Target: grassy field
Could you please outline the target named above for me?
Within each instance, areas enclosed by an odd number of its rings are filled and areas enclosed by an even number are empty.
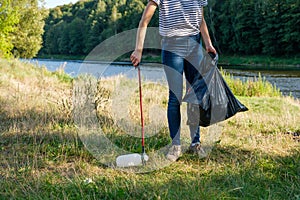
[[[13,60],[0,60],[0,199],[206,199],[289,199],[300,200],[300,136],[300,102],[289,97],[282,97],[278,91],[263,81],[242,83],[230,83],[239,87],[233,90],[241,101],[249,108],[249,112],[241,113],[223,123],[221,138],[207,157],[203,159],[187,154],[183,155],[178,161],[162,169],[142,174],[124,172],[105,166],[86,149],[79,136],[78,129],[73,118],[73,92],[74,80],[60,72],[52,73],[43,68],[39,68]],[[96,106],[101,125],[107,125],[105,133],[114,136],[122,136],[118,130],[109,126],[110,120],[103,110],[110,96],[108,91],[109,87],[98,87],[96,94],[100,98],[96,98]],[[169,142],[167,131],[163,131],[157,140],[149,141],[153,148],[159,148],[155,145]],[[145,104],[155,95],[145,93]],[[128,143],[131,139],[124,136],[120,145]],[[230,77],[226,76],[229,83]],[[132,116],[137,116],[133,111]],[[112,81],[118,82],[118,78]],[[162,106],[167,103],[163,101]]]

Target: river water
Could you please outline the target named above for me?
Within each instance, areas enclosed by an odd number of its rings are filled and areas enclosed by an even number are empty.
[[[125,63],[110,64],[88,62],[88,63],[80,61],[57,61],[55,60],[33,59],[28,62],[34,63],[47,68],[48,70],[53,71],[60,69],[64,70],[68,74],[74,77],[82,73],[89,73],[94,75],[98,77],[110,76],[122,74],[126,74],[130,76],[136,74],[136,73],[133,67]],[[276,85],[284,95],[291,95],[295,97],[300,99],[300,69],[291,71],[283,70],[270,71],[266,70],[252,70],[234,69],[230,69],[228,66],[225,71],[233,75],[234,78],[238,78],[242,80],[253,79],[257,78],[259,74],[263,77],[273,85]],[[141,66],[143,76],[148,78],[146,79],[157,80],[165,80],[165,75],[163,70],[160,64],[145,64]]]

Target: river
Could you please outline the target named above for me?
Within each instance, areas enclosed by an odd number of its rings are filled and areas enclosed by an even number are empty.
[[[51,71],[55,71],[61,68],[68,74],[74,77],[81,73],[88,72],[98,77],[101,76],[108,76],[117,75],[122,73],[130,76],[130,74],[136,74],[133,67],[124,63],[118,63],[113,65],[94,63],[92,62],[84,63],[81,61],[75,61],[69,60],[63,61],[55,60],[37,59],[28,60],[29,62],[37,64],[40,66],[44,66]],[[284,70],[275,70],[271,71],[263,70],[255,70],[231,69],[228,67],[226,67],[225,71],[233,75],[234,78],[238,78],[244,80],[257,77],[259,73],[268,81],[273,85],[276,85],[284,95],[291,95],[295,97],[300,99],[300,70],[294,70],[290,71]],[[144,77],[145,75],[148,79],[157,80],[165,80],[164,72],[160,64],[145,64],[141,66]]]

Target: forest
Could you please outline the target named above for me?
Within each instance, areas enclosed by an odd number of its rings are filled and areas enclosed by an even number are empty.
[[[264,55],[279,56],[294,55],[299,54],[300,46],[300,0],[294,0],[209,0],[208,5],[205,9],[205,18],[208,25],[213,43],[217,48],[219,53],[234,55]],[[44,39],[44,47],[40,53],[45,54],[84,55],[88,54],[95,46],[111,36],[126,30],[137,28],[140,19],[147,0],[91,0],[89,1],[80,1],[75,4],[60,6],[50,10],[50,14],[46,20]],[[158,8],[156,13],[149,26],[158,27]]]
[[[107,38],[127,30],[137,28],[140,19],[147,0],[81,0],[74,4],[70,4],[56,7],[52,9],[46,9],[38,5],[39,0],[3,0],[0,6],[0,57],[17,57],[24,58],[41,57],[47,55],[76,56],[85,56],[95,47]],[[205,17],[213,43],[219,53],[226,55],[239,55],[243,56],[258,55],[281,57],[290,57],[299,56],[300,44],[300,0],[208,0],[208,5],[204,9]],[[158,27],[158,8],[149,25],[152,27]]]

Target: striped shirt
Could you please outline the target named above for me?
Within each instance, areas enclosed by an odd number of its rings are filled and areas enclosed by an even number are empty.
[[[202,7],[207,5],[207,0],[151,0],[158,5],[159,9],[159,31],[161,36],[171,37],[174,36],[187,36],[199,34],[200,30],[199,29],[201,25],[202,19]]]

